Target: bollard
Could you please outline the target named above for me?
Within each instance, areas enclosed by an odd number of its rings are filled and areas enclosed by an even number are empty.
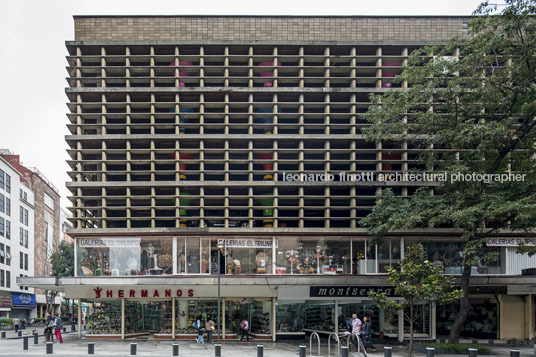
[[[306,357],[306,346],[304,345],[300,345],[299,348],[299,357]]]
[[[384,357],[392,357],[392,347],[384,347]]]
[[[17,333],[19,338],[20,337],[22,336],[22,331],[18,331]]]
[[[348,357],[349,355],[349,350],[347,346],[342,346],[341,349],[342,355],[341,353],[342,357]]]
[[[1,332],[1,338],[4,339],[6,338],[6,332]]]
[[[263,357],[263,345],[257,345],[257,357]]]
[[[510,357],[520,357],[520,350],[510,350]]]
[[[468,357],[477,357],[477,352],[478,350],[474,348],[469,348],[468,351]]]
[[[36,332],[33,333],[34,340],[34,344],[37,345],[38,343],[38,333]]]
[[[172,353],[173,351],[173,356],[179,356],[179,345],[177,344],[173,344],[173,348]]]
[[[28,350],[29,344],[29,336],[24,336],[23,339],[23,350]]]
[[[132,355],[136,355],[137,353],[137,343],[131,343],[130,346],[130,353],[131,357]]]
[[[46,354],[53,354],[53,342],[46,342]]]
[[[215,357],[221,357],[221,344],[216,344],[214,345],[215,347]]]
[[[94,342],[88,342],[88,354],[94,354]]]
[[[429,347],[427,347],[426,350],[426,357],[434,357],[435,355],[435,348]]]

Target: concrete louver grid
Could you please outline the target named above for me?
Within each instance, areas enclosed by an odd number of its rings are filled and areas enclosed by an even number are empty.
[[[372,46],[330,45],[168,45],[68,42],[68,128],[70,191],[75,228],[128,228],[203,227],[210,221],[218,220],[228,228],[240,221],[254,227],[335,229],[358,227],[358,220],[367,215],[374,204],[374,197],[381,184],[374,181],[355,181],[339,175],[403,171],[415,167],[415,157],[421,149],[409,142],[397,147],[388,142],[376,143],[365,142],[361,129],[367,125],[361,116],[370,104],[368,95],[408,85],[392,82],[413,47],[401,45]],[[331,172],[335,181],[321,181],[326,177],[314,176],[312,181],[289,181],[287,174],[320,175]],[[394,187],[395,191],[407,197],[417,186],[406,183]]]

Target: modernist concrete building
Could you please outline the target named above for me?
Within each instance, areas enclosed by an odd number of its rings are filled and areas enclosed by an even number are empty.
[[[441,42],[466,31],[468,17],[405,17],[75,16],[75,39],[67,41],[68,152],[73,229],[67,231],[76,241],[76,277],[59,279],[20,279],[34,286],[62,289],[68,298],[81,298],[89,305],[79,311],[86,335],[123,338],[151,332],[162,338],[193,338],[192,321],[199,315],[216,319],[216,286],[217,260],[221,258],[223,308],[221,317],[224,339],[236,338],[241,318],[248,317],[255,339],[298,337],[312,331],[328,333],[345,329],[344,318],[353,312],[371,316],[375,335],[401,339],[408,332],[401,316],[388,316],[367,299],[368,289],[388,289],[385,268],[400,260],[408,243],[422,241],[434,262],[444,267],[446,274],[460,274],[462,262],[460,233],[450,228],[394,233],[381,247],[370,243],[367,231],[358,225],[375,204],[375,194],[387,185],[405,197],[411,195],[418,186],[410,182],[387,183],[369,179],[370,174],[401,172],[418,167],[415,160],[419,150],[410,143],[398,148],[387,141],[375,144],[364,141],[361,129],[368,124],[360,116],[369,108],[369,93],[380,93],[408,85],[392,82],[411,51],[423,45]],[[536,266],[536,260],[516,255],[514,246],[489,246],[501,256],[497,264],[474,267],[471,294],[473,309],[462,334],[476,338],[534,338],[533,288],[525,285],[520,268]],[[422,339],[447,334],[457,308],[429,305],[415,328]]]

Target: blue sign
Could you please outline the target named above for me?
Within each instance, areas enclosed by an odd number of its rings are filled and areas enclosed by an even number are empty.
[[[36,301],[35,294],[31,294],[14,292],[13,294],[12,292],[13,298],[13,306],[16,307],[26,307],[30,308],[36,306]]]

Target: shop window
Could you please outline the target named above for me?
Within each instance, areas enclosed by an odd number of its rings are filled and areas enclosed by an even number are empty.
[[[272,251],[273,239],[261,239],[245,238],[243,239],[225,239],[225,256],[226,265],[225,270],[226,274],[273,274]]]
[[[152,334],[164,336],[172,334],[172,301],[127,301],[125,303],[125,338],[130,334]]]
[[[312,330],[316,331],[333,332],[335,327],[334,322],[334,303],[318,303],[310,302],[306,305],[305,312],[305,319],[304,326],[306,326],[306,331]]]
[[[121,308],[121,301],[108,301],[106,302],[96,302],[91,306],[89,308],[89,312],[86,319],[88,321],[89,333],[86,332],[86,335],[99,335],[103,334],[110,335],[121,335],[121,323],[122,319]]]
[[[172,250],[172,237],[159,238],[120,237],[111,238],[85,238],[77,239],[78,263],[77,272],[79,276],[114,276],[137,275],[160,275],[173,273]]]
[[[379,244],[373,244],[370,240],[366,241],[354,241],[354,259],[356,267],[355,274],[365,274],[387,273],[387,268],[393,266],[400,261],[401,249],[401,244],[399,240],[396,240],[386,240]]]
[[[248,319],[250,326],[250,332],[253,337],[262,336],[267,336],[271,335],[272,305],[272,301],[269,299],[255,298],[245,298],[241,299],[226,299],[225,308],[225,316],[226,338],[237,336],[240,337],[240,322],[244,319]]]
[[[177,240],[177,272],[180,274],[209,274],[210,254],[210,239],[194,237],[179,237]]]
[[[339,331],[343,331],[347,330],[346,324],[346,320],[355,313],[361,319],[366,315],[371,323],[371,331],[373,335],[382,335],[386,337],[396,338],[398,331],[398,313],[391,313],[379,308],[374,302],[365,300],[365,301],[358,303],[339,303],[338,308],[339,309],[337,313],[338,319]]]
[[[276,261],[276,274],[327,274],[331,275],[344,274],[350,274],[350,239],[329,240],[321,238],[297,238],[289,237],[278,241]]]
[[[471,307],[466,321],[461,328],[461,336],[474,338],[489,339],[493,339],[497,338],[498,326],[498,305],[496,299],[476,298],[470,299]],[[450,330],[459,310],[459,304],[449,304],[447,305],[441,305],[437,306],[436,311],[437,320],[436,331],[438,336],[449,336]]]
[[[463,242],[441,241],[425,241],[421,243],[427,253],[429,259],[433,262],[435,266],[442,267],[445,274],[461,274],[463,269],[464,262],[463,251]],[[472,267],[471,275],[486,274],[505,274],[504,259],[504,250],[499,247],[481,247],[482,255],[490,253],[495,253],[497,257],[496,261],[492,263],[486,263],[482,258],[479,263]],[[412,241],[405,241],[405,248],[413,243]]]
[[[179,336],[197,335],[197,331],[194,327],[194,324],[199,317],[203,321],[205,321],[209,318],[213,320],[216,327],[217,319],[217,300],[196,300],[176,299],[176,336],[181,337]]]
[[[276,333],[281,334],[289,333],[288,334],[301,332],[304,327],[305,309],[305,303],[283,303],[279,302],[281,303],[277,303],[276,310]]]

